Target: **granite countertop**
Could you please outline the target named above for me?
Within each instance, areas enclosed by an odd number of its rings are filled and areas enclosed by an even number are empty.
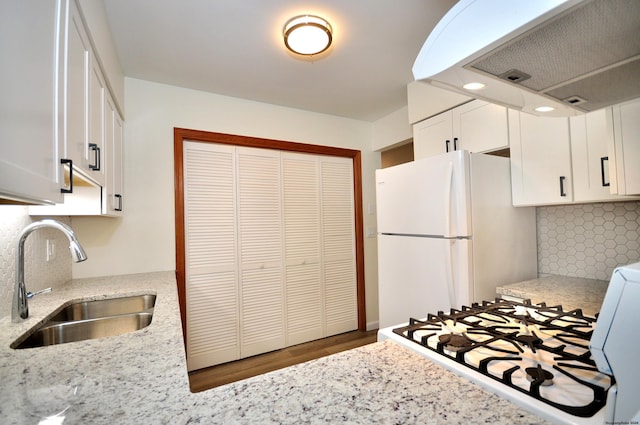
[[[607,281],[553,275],[501,286],[496,289],[498,294],[524,299],[529,299],[534,303],[546,302],[547,306],[562,305],[565,311],[581,308],[585,314],[592,316],[599,312],[608,286]]]
[[[38,424],[48,416],[51,424],[246,424],[291,424],[343,422],[353,424],[391,423],[416,424],[498,423],[521,424],[545,424],[544,420],[442,368],[391,341],[379,342],[198,393],[190,393],[182,335],[174,272],[159,272],[146,274],[75,280],[59,290],[30,299],[31,317],[19,324],[12,324],[9,317],[0,318],[0,415],[3,424]],[[155,292],[157,299],[152,324],[143,330],[119,336],[31,349],[13,350],[9,346],[18,337],[42,321],[58,307],[72,299],[91,299]]]

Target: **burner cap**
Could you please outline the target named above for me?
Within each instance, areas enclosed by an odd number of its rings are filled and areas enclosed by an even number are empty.
[[[542,341],[538,336],[533,333],[530,335],[520,334],[515,337],[516,341],[520,342],[522,344],[531,348],[534,353],[535,351],[535,347],[541,346],[542,342]]]
[[[541,380],[540,385],[545,386],[549,386],[553,384],[553,379],[554,375],[550,372],[544,369],[539,365],[536,367],[529,367],[525,369],[526,374],[528,380],[532,382]]]
[[[443,334],[438,337],[440,343],[444,344],[446,349],[453,351],[458,351],[464,348],[472,346],[472,342],[469,338],[462,334]]]

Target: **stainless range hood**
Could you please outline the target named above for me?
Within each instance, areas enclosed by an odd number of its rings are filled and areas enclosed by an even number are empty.
[[[430,35],[421,50],[413,68],[414,77],[437,86],[539,115],[535,109],[541,106],[551,106],[556,109],[543,115],[568,116],[595,110],[628,100],[640,97],[640,0],[545,0],[523,1],[461,0],[441,20]],[[464,90],[461,86],[472,82],[482,83],[486,87],[475,91]]]

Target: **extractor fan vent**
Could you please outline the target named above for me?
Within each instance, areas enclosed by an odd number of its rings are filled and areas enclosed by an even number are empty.
[[[498,76],[501,78],[510,82],[515,83],[520,83],[532,77],[530,75],[518,70],[514,69],[512,69]]]
[[[578,105],[586,102],[586,100],[578,96],[572,96],[562,100],[562,101],[571,105]]]
[[[479,71],[518,85],[531,91],[560,101],[584,111],[594,110],[640,96],[640,0],[594,0],[583,2],[542,24],[499,46],[467,64],[465,68]]]

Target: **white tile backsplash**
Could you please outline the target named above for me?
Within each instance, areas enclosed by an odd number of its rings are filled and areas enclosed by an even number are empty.
[[[640,202],[620,202],[616,203],[607,203],[537,207],[538,268],[541,275],[550,274],[596,279],[608,281],[615,267],[640,261]]]
[[[35,291],[49,287],[56,288],[71,279],[71,259],[68,240],[64,234],[57,230],[47,228],[38,230],[30,234],[25,242],[25,283],[28,291]],[[17,250],[17,238],[21,231],[34,220],[28,214],[27,206],[0,205],[0,317],[10,314],[15,277]],[[46,261],[46,240],[53,240],[55,247],[55,256],[50,262]],[[70,219],[66,217],[57,217],[56,219],[66,224],[70,224]]]

